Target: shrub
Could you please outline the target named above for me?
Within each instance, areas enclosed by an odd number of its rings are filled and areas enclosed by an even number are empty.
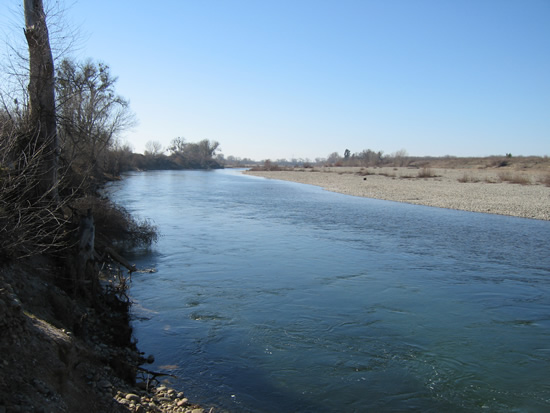
[[[458,177],[458,182],[465,183],[472,183],[479,182],[479,179],[474,177],[473,176],[466,173],[464,173],[463,177],[459,178]]]
[[[526,185],[530,185],[531,181],[529,177],[525,175],[519,173],[513,174],[510,172],[502,172],[498,174],[499,179],[503,182],[507,182],[517,184]]]
[[[14,129],[0,136],[0,235],[0,256],[6,259],[30,256],[66,248],[68,231],[66,226],[68,219],[65,213],[66,205],[66,199],[57,200],[52,194],[56,193],[58,189],[58,184],[45,193],[41,193],[40,186],[43,181],[44,172],[42,158],[47,155],[48,148],[48,142],[40,144],[37,136],[30,135],[23,130]],[[22,149],[20,142],[27,142],[28,146]]]
[[[428,167],[423,167],[418,173],[418,178],[431,178],[436,177],[435,173]]]
[[[86,195],[94,192],[99,183],[97,177],[91,176],[85,171],[77,171],[73,165],[64,165],[60,170],[59,179],[50,193],[41,193],[38,189],[43,177],[41,158],[48,149],[47,144],[40,145],[34,144],[32,151],[21,151],[18,146],[23,132],[15,128],[0,134],[0,234],[0,261],[49,253],[59,256],[64,251],[68,251],[76,245],[80,216],[85,215],[89,209],[94,215],[97,234],[106,238],[130,246],[145,246],[157,240],[156,228],[149,221],[137,221],[124,209],[107,200],[98,199],[93,195]],[[26,140],[30,145],[36,142],[36,137],[30,136]],[[51,192],[59,192],[59,198],[51,196]]]
[[[85,215],[88,210],[91,210],[94,219],[96,231],[96,238],[101,242],[108,245],[116,245],[124,249],[128,249],[138,247],[145,247],[157,241],[158,237],[158,230],[156,226],[148,220],[139,220],[133,216],[123,207],[114,203],[108,199],[103,199],[92,196],[87,196],[74,201],[72,207],[81,215]]]
[[[550,173],[548,173],[540,179],[540,183],[548,187],[550,187]]]
[[[268,159],[269,160],[265,160],[263,166],[256,166],[250,169],[253,171],[280,171],[281,167],[277,164]]]

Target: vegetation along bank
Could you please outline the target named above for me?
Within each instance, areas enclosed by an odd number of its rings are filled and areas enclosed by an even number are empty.
[[[203,412],[180,392],[161,385],[164,376],[146,368],[155,356],[140,353],[132,336],[129,310],[131,303],[127,294],[130,274],[138,270],[124,259],[124,251],[135,247],[146,248],[157,240],[157,229],[152,223],[135,219],[123,208],[102,197],[99,192],[103,183],[129,169],[176,168],[215,168],[221,166],[213,157],[219,144],[206,140],[193,144],[177,139],[170,157],[153,152],[138,156],[118,141],[120,133],[135,122],[127,101],[115,92],[116,81],[105,64],[88,61],[82,63],[57,56],[55,67],[42,0],[24,1],[24,33],[28,46],[28,60],[13,62],[12,67],[28,67],[20,72],[10,73],[10,84],[3,84],[0,93],[0,261],[0,412]],[[25,53],[13,53],[15,60]]]

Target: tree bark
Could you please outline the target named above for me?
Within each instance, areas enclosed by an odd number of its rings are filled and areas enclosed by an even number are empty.
[[[83,287],[87,280],[92,280],[92,299],[95,299],[97,279],[97,273],[94,262],[95,256],[95,225],[91,209],[88,209],[86,216],[81,217],[78,236],[79,240],[77,262],[77,267],[75,285],[75,292],[77,293],[86,291]]]
[[[55,102],[55,79],[54,66],[43,4],[42,0],[24,0],[25,22],[25,34],[29,48],[30,72],[28,89],[29,95],[29,112],[33,138],[37,141],[35,145],[24,145],[29,149],[42,151],[40,155],[40,181],[39,186],[40,196],[47,195],[57,200],[58,139],[56,123]]]

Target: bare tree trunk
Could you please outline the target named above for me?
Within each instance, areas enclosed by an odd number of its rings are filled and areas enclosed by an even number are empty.
[[[30,73],[28,89],[29,94],[30,116],[31,125],[37,145],[26,145],[27,147],[42,150],[41,180],[39,187],[41,197],[46,194],[57,200],[58,139],[56,124],[55,101],[55,79],[53,59],[50,45],[45,13],[42,0],[24,0],[25,20],[25,34],[29,48],[30,68]]]
[[[92,299],[94,299],[97,291],[98,283],[97,273],[94,262],[95,258],[95,225],[91,209],[88,209],[87,216],[81,217],[79,231],[79,250],[77,258],[77,265],[76,278],[74,281],[74,289],[76,294],[88,291],[84,287],[86,281],[91,281],[92,286],[91,291],[92,295]]]

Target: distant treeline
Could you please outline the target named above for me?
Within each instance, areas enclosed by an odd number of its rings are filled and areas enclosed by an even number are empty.
[[[405,149],[386,155],[381,151],[375,151],[368,149],[354,153],[346,149],[343,155],[333,151],[327,158],[317,158],[313,161],[309,159],[268,159],[258,162],[247,159],[229,157],[223,160],[226,166],[244,166],[262,170],[283,170],[289,168],[339,167],[399,167],[422,168],[429,166],[436,167],[447,167],[451,168],[472,166],[479,167],[504,167],[512,165],[520,165],[525,168],[548,164],[548,156],[513,156],[509,152],[505,155],[495,155],[484,157],[460,157],[448,155],[439,157],[433,156],[410,156]]]
[[[147,142],[144,154],[134,153],[130,145],[112,148],[109,154],[111,158],[107,168],[107,172],[116,175],[126,171],[135,170],[160,170],[189,169],[218,169],[223,168],[223,156],[215,156],[220,144],[215,141],[211,141],[206,139],[196,143],[188,143],[182,138],[175,138],[167,149],[163,150],[161,145],[155,141]]]
[[[389,155],[384,155],[383,151],[375,151],[368,149],[352,154],[350,150],[346,149],[342,155],[337,152],[333,152],[325,158],[315,158],[315,160],[305,159],[274,159],[276,160],[267,159],[261,162],[253,162],[248,166],[260,166],[264,169],[275,169],[278,167],[301,167],[305,168],[317,166],[327,166],[331,167],[350,166],[358,166],[362,167],[375,166],[386,166],[390,165],[399,166],[406,166],[416,158],[409,157],[404,149]]]

